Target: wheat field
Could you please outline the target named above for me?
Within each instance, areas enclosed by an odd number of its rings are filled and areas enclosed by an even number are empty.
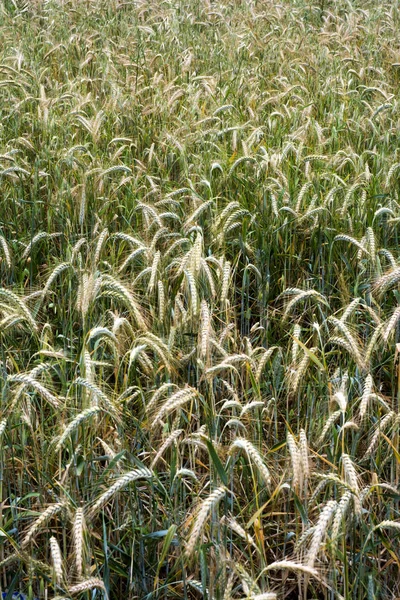
[[[0,17],[0,592],[9,600],[19,591],[25,599],[206,600],[393,600],[400,597],[400,5],[394,0],[1,0]]]

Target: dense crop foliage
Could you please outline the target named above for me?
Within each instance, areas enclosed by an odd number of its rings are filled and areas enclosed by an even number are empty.
[[[0,591],[21,590],[31,598],[267,600],[289,598],[395,599],[400,595],[400,289],[399,227],[400,223],[400,10],[397,2],[380,0],[236,0],[38,1],[2,0],[0,14]]]

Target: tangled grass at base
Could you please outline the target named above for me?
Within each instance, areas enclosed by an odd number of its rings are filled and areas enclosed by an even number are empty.
[[[400,256],[398,242],[400,222],[400,15],[398,3],[379,1],[237,0],[37,1],[3,0],[0,11],[0,392],[0,593],[23,592],[28,598],[117,599],[392,599],[400,597],[400,366]]]

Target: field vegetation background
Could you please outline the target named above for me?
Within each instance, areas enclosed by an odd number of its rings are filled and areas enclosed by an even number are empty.
[[[310,599],[382,600],[400,598],[400,366],[400,273],[399,250],[400,212],[400,12],[398,2],[381,0],[135,0],[2,1],[0,13],[0,587],[6,596],[20,589],[28,598],[237,600]]]

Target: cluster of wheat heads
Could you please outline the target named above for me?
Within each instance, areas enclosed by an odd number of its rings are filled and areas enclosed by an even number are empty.
[[[400,14],[396,2],[286,0],[153,1],[2,0],[0,10],[0,592],[22,590],[30,598],[270,600],[288,598],[389,599],[399,597],[400,533],[400,366],[400,256],[397,248],[400,219],[400,156],[398,151]]]

